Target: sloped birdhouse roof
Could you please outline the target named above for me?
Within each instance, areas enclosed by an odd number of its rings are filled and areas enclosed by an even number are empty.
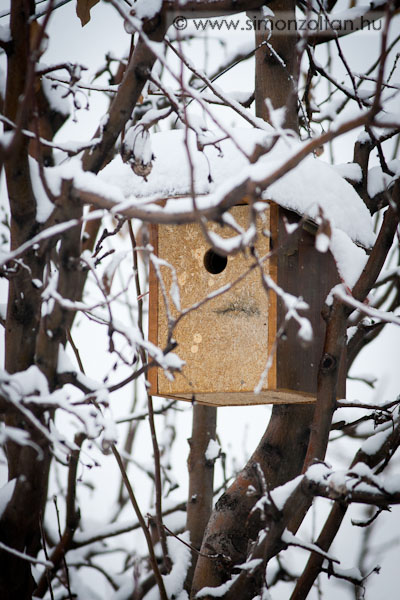
[[[231,131],[232,137],[221,141],[216,145],[206,145],[202,151],[198,151],[195,135],[191,131],[186,145],[182,129],[151,134],[152,168],[146,179],[135,174],[129,165],[117,157],[101,172],[100,176],[105,182],[119,187],[127,201],[141,202],[151,210],[151,203],[162,199],[167,200],[164,211],[174,210],[191,211],[193,207],[189,192],[191,183],[188,156],[189,149],[194,171],[194,179],[198,209],[205,208],[217,204],[226,193],[249,177],[256,181],[263,178],[285,162],[299,147],[299,142],[281,138],[266,155],[253,164],[248,161],[256,144],[263,144],[269,134],[264,130],[238,128]],[[297,166],[267,188],[262,195],[263,199],[273,201],[283,207],[315,221],[321,213],[329,220],[332,230],[330,248],[342,277],[347,284],[353,285],[366,261],[366,253],[359,246],[367,249],[373,245],[375,237],[370,213],[353,187],[341,174],[342,170],[312,156],[308,156]],[[352,176],[358,177],[358,165],[352,165]]]

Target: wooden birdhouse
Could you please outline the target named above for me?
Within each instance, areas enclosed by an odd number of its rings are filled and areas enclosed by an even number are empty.
[[[161,369],[152,369],[149,374],[151,394],[175,399],[190,400],[217,406],[275,403],[309,403],[315,400],[318,367],[323,345],[325,325],[320,312],[330,290],[340,280],[332,254],[318,252],[315,248],[315,227],[309,220],[289,234],[287,225],[301,221],[299,216],[270,202],[257,224],[258,233],[255,248],[259,257],[272,256],[262,264],[263,271],[287,293],[302,297],[309,307],[305,314],[313,327],[313,341],[303,346],[298,336],[299,324],[290,320],[285,324],[286,310],[283,300],[272,291],[266,293],[259,267],[248,269],[255,262],[248,250],[227,257],[220,255],[211,248],[198,224],[153,227],[151,242],[157,255],[174,267],[180,291],[180,300],[183,309],[193,306],[228,285],[229,290],[212,298],[180,319],[172,337],[177,341],[177,353],[186,363],[182,371],[170,381]],[[173,281],[172,271],[167,267],[160,267],[165,289],[163,294],[153,269],[151,273],[149,323],[150,341],[164,348],[168,337],[168,323],[164,293],[173,316],[177,312],[169,292]],[[247,229],[249,222],[249,206],[240,204],[229,211],[240,227]],[[230,228],[211,223],[207,227],[224,238],[236,234]],[[255,395],[256,387],[262,390]]]
[[[357,277],[357,270],[367,258],[360,246],[372,246],[374,237],[370,214],[354,189],[343,177],[356,171],[346,164],[337,170],[311,155],[264,191],[260,200],[264,203],[257,219],[257,234],[254,246],[258,257],[268,257],[258,266],[249,249],[223,257],[214,251],[199,224],[151,226],[151,243],[157,256],[163,286],[151,267],[150,276],[149,337],[158,347],[165,348],[169,337],[168,310],[172,319],[178,316],[176,288],[179,287],[182,314],[172,334],[179,357],[185,361],[185,367],[170,380],[160,367],[149,370],[150,391],[153,395],[217,405],[312,402],[316,396],[318,368],[323,349],[325,326],[321,311],[332,287],[342,282],[351,288]],[[211,144],[198,152],[195,136],[189,137],[189,147],[182,131],[161,132],[152,136],[153,165],[145,180],[120,161],[104,169],[108,181],[122,181],[128,201],[141,202],[142,210],[159,211],[161,205],[166,213],[192,209],[187,151],[190,150],[199,207],[219,203],[221,189],[237,186],[256,169],[255,177],[285,163],[288,155],[287,141],[280,141],[253,166],[248,159],[257,144],[265,144],[266,131],[253,129],[234,129],[234,141],[226,139],[215,147]],[[303,299],[309,308],[298,313],[299,319],[287,318],[287,298],[281,291]],[[230,209],[231,216],[244,231],[250,224],[250,207],[244,203]],[[222,238],[234,237],[238,232],[227,225],[209,222],[205,227]],[[308,318],[313,328],[313,338],[307,345],[299,334],[299,322],[302,316]],[[328,245],[323,249],[316,241],[317,225],[321,220],[327,223]],[[266,292],[260,268],[278,286],[275,291]],[[344,395],[343,375],[337,395]]]

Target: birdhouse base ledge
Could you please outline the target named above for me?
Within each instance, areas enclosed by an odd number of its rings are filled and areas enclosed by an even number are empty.
[[[313,395],[289,390],[264,390],[257,394],[250,392],[226,392],[186,394],[170,394],[163,396],[171,399],[195,402],[205,405],[218,407],[229,406],[245,406],[271,404],[310,404],[315,402],[317,398]]]

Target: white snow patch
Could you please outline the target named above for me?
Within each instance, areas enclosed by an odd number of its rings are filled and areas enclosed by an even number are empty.
[[[150,19],[154,17],[161,9],[162,5],[162,0],[137,0],[133,6],[135,12],[135,16],[140,19]]]
[[[126,577],[126,581],[120,585],[119,589],[111,596],[111,600],[130,600],[135,590],[135,583],[133,577]]]
[[[307,468],[306,476],[308,480],[317,483],[326,483],[326,478],[331,472],[325,463],[316,463]]]
[[[66,88],[61,84],[51,81],[45,77],[42,77],[42,85],[43,91],[49,103],[51,108],[62,115],[67,116],[70,114],[70,103],[66,96]],[[43,67],[42,63],[39,67]]]
[[[229,590],[231,588],[235,581],[239,576],[239,574],[234,574],[231,579],[217,587],[212,587],[208,586],[204,587],[196,594],[196,598],[202,598],[206,596],[210,596],[216,598],[220,598],[224,596]]]
[[[76,368],[73,364],[67,352],[62,344],[60,344],[59,347],[58,357],[57,372],[61,374],[62,373],[76,373]]]
[[[378,166],[372,167],[368,172],[368,195],[372,198],[379,193],[381,193],[390,188],[400,175],[400,160],[396,159],[388,162],[387,166],[393,175],[383,172],[382,167]]]
[[[114,277],[115,273],[123,259],[124,259],[128,253],[129,255],[128,251],[121,251],[115,253],[112,258],[110,262],[104,270],[103,275],[103,281],[109,289],[111,287]]]
[[[356,183],[361,182],[362,178],[362,170],[359,164],[355,163],[342,163],[344,164],[333,165],[333,169],[344,178]]]
[[[220,453],[220,446],[216,440],[212,439],[210,439],[207,449],[205,453],[205,459],[208,461],[212,461],[218,458],[218,457]]]
[[[43,455],[42,454],[41,448],[31,441],[29,432],[16,427],[6,426],[4,424],[0,424],[0,445],[4,445],[7,440],[10,440],[17,444],[22,445],[20,446],[26,445],[30,446],[36,450],[39,456]]]
[[[235,567],[237,568],[251,572],[252,571],[261,563],[262,563],[262,559],[252,559],[245,563],[240,564]]]
[[[162,577],[168,598],[175,598],[178,600],[188,600],[188,595],[183,589],[187,571],[191,563],[191,553],[190,548],[183,543],[179,539],[172,537],[167,538],[168,549],[173,565],[170,573]],[[143,600],[159,600],[159,591],[157,587],[153,587],[145,596]],[[190,544],[189,532],[184,532],[180,537],[186,544]]]
[[[392,431],[389,427],[388,429],[377,433],[369,438],[362,444],[361,451],[368,455],[373,455],[378,452],[392,432]]]
[[[360,477],[366,477],[372,479],[378,480],[378,479],[374,474],[373,472],[367,464],[363,462],[359,462],[351,468],[351,472],[353,475],[353,473],[359,476]]]
[[[271,492],[271,496],[278,510],[282,510],[286,502],[291,495],[300,483],[303,477],[304,476],[300,475],[299,476],[291,480],[285,484],[276,488]]]
[[[366,252],[361,248],[354,244],[348,235],[343,231],[335,227],[332,231],[330,245],[330,249],[336,263],[341,278],[348,287],[352,288],[360,276],[368,259]]]
[[[322,253],[326,253],[329,248],[330,242],[330,237],[324,232],[319,232],[318,230],[316,238],[315,245],[315,246],[318,251]]]
[[[308,156],[295,168],[269,187],[264,196],[293,211],[317,221],[321,209],[333,228],[337,228],[344,232],[354,241],[364,246],[369,247],[373,245],[375,238],[370,214],[365,205],[352,186],[339,175],[335,171],[331,166],[318,159]]]
[[[7,506],[13,495],[17,479],[15,478],[12,480],[7,482],[0,490],[0,518],[1,518]]]
[[[369,143],[371,142],[371,138],[369,134],[365,131],[361,131],[356,140],[362,144]]]
[[[325,552],[315,544],[309,543],[300,539],[292,534],[289,530],[285,529],[281,537],[282,540],[285,544],[299,546],[306,550],[317,552],[317,553],[326,557],[331,561],[338,563],[338,559]]]
[[[241,248],[241,247],[245,247],[251,244],[255,238],[257,233],[255,225],[251,224],[246,232],[240,235],[229,238],[223,238],[213,231],[209,231],[208,234],[213,245],[217,250],[221,250],[225,253],[229,254]]]
[[[45,375],[41,372],[37,366],[33,365],[24,371],[15,373],[10,375],[5,371],[0,371],[0,387],[6,386],[7,392],[7,396],[11,397],[15,400],[19,400],[24,397],[32,395],[45,395],[49,394],[48,384]]]
[[[36,160],[30,157],[29,160],[30,171],[33,190],[36,201],[36,221],[43,224],[51,215],[54,209],[54,204],[50,200],[46,192],[41,179],[39,171],[39,166]]]
[[[7,311],[7,303],[0,303],[0,318],[4,320],[6,319]]]
[[[90,598],[90,600],[101,600],[103,596],[96,592],[92,587],[87,584],[87,577],[84,571],[78,571],[78,569],[70,569],[69,575],[71,588],[75,593],[77,598]]]
[[[45,170],[46,175],[49,179],[49,184],[54,195],[60,194],[62,179],[72,180],[76,187],[83,191],[91,192],[95,194],[97,193],[112,200],[116,203],[122,202],[125,199],[121,192],[118,185],[108,185],[104,180],[100,180],[98,176],[93,173],[83,171],[80,159],[75,158],[59,166],[49,168]],[[129,165],[126,169],[130,170]]]

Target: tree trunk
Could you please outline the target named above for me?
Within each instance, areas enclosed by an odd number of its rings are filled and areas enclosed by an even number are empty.
[[[296,50],[297,37],[295,31],[270,36],[269,31],[265,32],[261,29],[255,33],[256,46],[257,50],[255,56],[255,95],[256,115],[269,122],[270,117],[268,105],[266,101],[270,101],[273,109],[285,108],[284,126],[298,132],[297,102],[298,68],[299,59]],[[285,21],[295,19],[295,3],[291,0],[275,0],[267,5],[274,13],[275,17],[267,17],[273,21],[282,17]],[[259,12],[255,14],[256,23],[260,22],[262,16]]]
[[[217,502],[208,525],[197,564],[192,590],[192,598],[204,586],[218,586],[229,578],[233,567],[245,561],[250,540],[255,539],[260,527],[257,515],[251,516],[251,510],[263,491],[261,478],[263,473],[267,485],[271,489],[286,482],[299,474],[302,468],[309,438],[309,427],[313,412],[313,405],[275,405],[268,427],[257,448],[246,465],[229,488]],[[217,555],[218,558],[207,558],[206,555]],[[254,488],[254,494],[247,493]]]
[[[190,543],[196,550],[200,551],[205,530],[211,514],[213,501],[214,459],[207,459],[206,454],[210,441],[216,439],[217,408],[195,404],[193,408],[192,435],[189,441],[190,451],[188,460],[189,488],[186,529],[190,532]],[[185,588],[190,590],[199,553],[193,550],[191,566],[188,571]]]
[[[301,473],[306,453],[314,407],[309,405],[275,405],[266,431],[256,450],[244,468],[227,491],[217,502],[206,530],[201,550],[202,555],[198,558],[192,590],[192,599],[203,586],[217,586],[228,580],[235,565],[245,562],[250,541],[256,537],[261,525],[257,517],[250,514],[255,503],[262,493],[263,477],[268,488],[271,489],[286,482]],[[256,31],[256,46],[268,41],[268,45],[262,45],[256,52],[256,115],[269,120],[269,109],[265,100],[269,99],[274,109],[285,107],[285,126],[297,132],[298,128],[297,109],[297,86],[298,58],[296,52],[296,39],[285,35],[271,36],[262,31]],[[283,12],[286,18],[294,18],[295,3],[291,0],[278,0],[268,5],[276,15]],[[218,555],[218,558],[206,558],[206,555]],[[254,488],[254,495],[247,493]],[[257,14],[256,19],[260,19],[261,15]]]

